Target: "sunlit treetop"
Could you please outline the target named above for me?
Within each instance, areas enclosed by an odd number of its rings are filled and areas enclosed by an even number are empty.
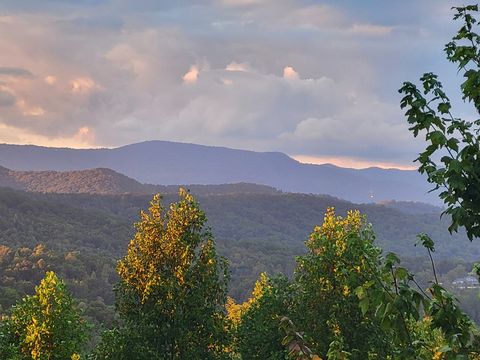
[[[195,251],[200,244],[205,239],[202,235],[202,230],[206,219],[204,213],[200,210],[197,201],[184,189],[179,190],[180,201],[171,205],[166,213],[161,204],[161,196],[156,194],[150,203],[148,212],[141,211],[141,220],[135,226],[137,231],[134,237],[130,242],[127,254],[118,264],[118,272],[123,281],[129,285],[134,287],[143,301],[148,297],[154,287],[171,282],[175,282],[180,285],[184,284],[186,274],[195,255]]]

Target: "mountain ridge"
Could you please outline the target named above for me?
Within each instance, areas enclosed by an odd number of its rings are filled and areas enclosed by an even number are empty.
[[[63,171],[88,169],[102,167],[111,169],[143,183],[159,185],[188,184],[219,184],[245,182],[271,186],[282,191],[321,194],[327,194],[358,203],[365,203],[384,200],[417,201],[439,204],[436,194],[428,194],[429,187],[424,178],[415,171],[409,170],[370,168],[357,170],[330,165],[303,164],[281,152],[259,152],[221,147],[153,140],[110,149],[76,149],[40,147],[33,145],[0,145],[0,165],[15,170],[48,170]]]
[[[155,193],[172,194],[177,192],[179,186],[185,187],[197,194],[223,194],[246,193],[274,193],[279,190],[263,185],[244,183],[211,185],[160,185],[144,184],[108,168],[98,168],[82,170],[64,171],[65,172],[48,170],[44,171],[16,171],[0,166],[0,187],[12,188],[18,190],[25,190],[31,192],[69,194],[83,193],[88,194],[111,195],[133,194],[146,195]]]

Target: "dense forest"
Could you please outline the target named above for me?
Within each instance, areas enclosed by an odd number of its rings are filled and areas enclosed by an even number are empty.
[[[131,178],[107,168],[97,168],[84,170],[66,171],[16,171],[0,166],[0,187],[6,187],[34,192],[49,193],[78,193],[101,194],[152,194],[157,193],[168,194],[175,194],[178,189],[178,185],[161,185],[143,184]],[[273,193],[279,191],[269,186],[247,183],[236,183],[234,184],[200,185],[188,185],[188,188],[199,194],[222,194],[245,193]]]
[[[315,226],[305,242],[306,248],[294,261],[291,276],[259,274],[251,296],[243,302],[227,296],[230,275],[228,258],[217,254],[213,234],[206,225],[206,216],[195,199],[181,188],[179,200],[163,204],[160,196],[154,196],[147,211],[142,211],[130,243],[116,244],[108,237],[97,243],[86,242],[75,250],[66,250],[76,241],[45,245],[10,247],[3,245],[0,249],[2,299],[7,316],[0,328],[0,355],[10,360],[20,353],[25,358],[42,359],[44,355],[61,359],[68,353],[73,360],[84,356],[94,359],[134,359],[171,358],[179,359],[238,358],[319,358],[317,354],[326,354],[333,359],[387,358],[400,352],[402,359],[420,354],[426,359],[437,354],[460,352],[473,355],[479,337],[474,326],[452,300],[442,282],[464,274],[467,268],[445,261],[425,272],[425,279],[411,275],[392,252],[382,257],[380,248],[375,246],[375,233],[360,211],[348,211],[343,217],[328,208],[320,226]],[[49,210],[47,201],[29,199],[33,194],[3,190],[11,203],[3,208],[12,208],[13,202],[33,216],[27,220],[38,218],[47,224],[56,211],[64,212],[69,207],[57,200],[57,208]],[[67,211],[69,223],[49,225],[65,228],[83,222],[100,225],[104,229],[115,224],[111,215],[79,209],[77,213]],[[430,336],[428,328],[444,320],[438,313],[438,301],[448,303],[446,316],[454,317],[450,332],[444,334],[440,327]],[[433,242],[426,234],[420,238],[426,265],[434,247]],[[127,247],[127,253],[117,262],[107,255],[117,247]],[[433,298],[423,294],[431,277],[435,277]],[[408,319],[399,324],[391,321],[398,318],[397,311],[407,311]],[[412,337],[428,336],[413,348],[408,347]],[[406,332],[392,344],[389,339],[403,327]],[[24,218],[17,215],[16,223],[20,229],[28,228]],[[378,320],[375,307],[388,305]],[[33,231],[22,234],[39,240]],[[394,289],[386,290],[392,280],[396,284]],[[408,301],[411,308],[396,307]],[[19,293],[31,294],[18,301]],[[102,234],[102,230],[82,236]],[[64,202],[73,196],[61,196]],[[39,198],[53,196],[35,194]],[[421,318],[423,311],[431,315]],[[385,329],[386,316],[390,326]],[[261,247],[247,251],[260,251]],[[453,341],[459,334],[463,338]]]
[[[215,237],[219,254],[228,258],[231,274],[229,295],[238,301],[247,299],[260,273],[293,275],[295,256],[305,254],[305,242],[314,226],[320,223],[327,208],[334,207],[339,214],[345,214],[350,209],[359,209],[373,225],[377,237],[375,243],[383,248],[385,252],[394,251],[401,255],[403,260],[419,277],[419,281],[426,283],[431,276],[427,257],[415,246],[417,233],[428,233],[437,242],[438,273],[447,286],[457,279],[464,277],[472,270],[472,264],[480,255],[478,247],[467,240],[465,235],[450,235],[447,230],[448,222],[446,218],[440,219],[439,209],[416,203],[354,204],[328,196],[282,193],[278,192],[223,194],[220,187],[215,194],[197,196]],[[97,324],[110,324],[114,319],[113,305],[114,301],[113,286],[118,280],[114,267],[134,233],[133,224],[151,199],[149,195],[42,194],[2,188],[0,192],[0,274],[1,287],[0,306],[5,310],[25,295],[31,294],[46,270],[53,270],[63,278],[75,297],[80,300],[90,320]],[[474,289],[455,289],[466,309],[476,321],[480,321],[480,307],[475,301],[476,293]],[[178,195],[166,194],[163,199],[166,205],[178,200]]]

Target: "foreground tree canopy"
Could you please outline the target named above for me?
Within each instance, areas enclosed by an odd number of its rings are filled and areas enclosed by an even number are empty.
[[[191,194],[181,188],[180,193],[180,201],[171,205],[167,212],[162,208],[160,195],[154,197],[147,212],[141,212],[141,221],[135,224],[137,232],[129,245],[127,254],[118,264],[118,273],[121,279],[116,290],[117,300],[117,309],[123,324],[119,329],[106,335],[97,356],[106,359],[207,359],[222,358],[227,344],[224,309],[226,297],[228,275],[226,261],[216,255],[215,246],[212,236],[205,226],[206,217]]]
[[[73,299],[67,291],[63,282],[52,272],[47,272],[44,278],[36,288],[35,294],[27,297],[12,309],[12,314],[2,321],[0,328],[0,359],[31,359],[38,360],[49,359],[54,360],[77,359],[86,339],[86,324],[75,307]]]

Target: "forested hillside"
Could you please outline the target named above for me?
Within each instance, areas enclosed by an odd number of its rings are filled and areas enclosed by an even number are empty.
[[[2,246],[0,259],[1,305],[5,308],[25,294],[33,292],[33,287],[48,269],[54,270],[66,280],[76,297],[85,302],[88,314],[94,318],[111,321],[112,312],[107,307],[113,303],[112,285],[116,282],[114,265],[125,249],[134,232],[132,223],[138,220],[139,211],[146,208],[151,195],[121,195],[49,194],[29,193],[4,188],[0,190],[0,242]],[[480,257],[480,249],[462,235],[450,236],[446,230],[446,219],[440,220],[439,214],[420,214],[410,215],[382,205],[357,205],[331,197],[300,194],[276,193],[260,194],[223,194],[198,196],[216,239],[219,253],[227,257],[230,263],[232,275],[230,294],[239,301],[247,297],[259,273],[265,271],[270,274],[283,273],[289,275],[293,272],[295,256],[305,252],[304,243],[314,226],[321,222],[326,208],[333,205],[340,215],[353,208],[360,209],[374,225],[378,243],[387,251],[394,250],[408,259],[417,271],[423,271],[427,265],[425,255],[414,246],[417,234],[425,231],[437,241],[438,258],[443,260],[440,271],[447,273],[458,265],[464,265],[463,272],[457,270],[458,276],[463,276],[470,270],[471,262]],[[164,199],[164,206],[177,199],[177,195],[167,194]]]
[[[100,168],[70,171],[15,171],[0,166],[0,187],[7,187],[24,190],[32,192],[51,193],[74,193],[107,194],[115,195],[122,194],[133,194],[176,193],[178,189],[178,185],[161,185],[143,184],[126,176],[106,168]],[[246,183],[236,183],[234,184],[202,185],[189,185],[187,186],[198,194],[221,194],[244,193],[275,193],[277,190],[269,186]]]

